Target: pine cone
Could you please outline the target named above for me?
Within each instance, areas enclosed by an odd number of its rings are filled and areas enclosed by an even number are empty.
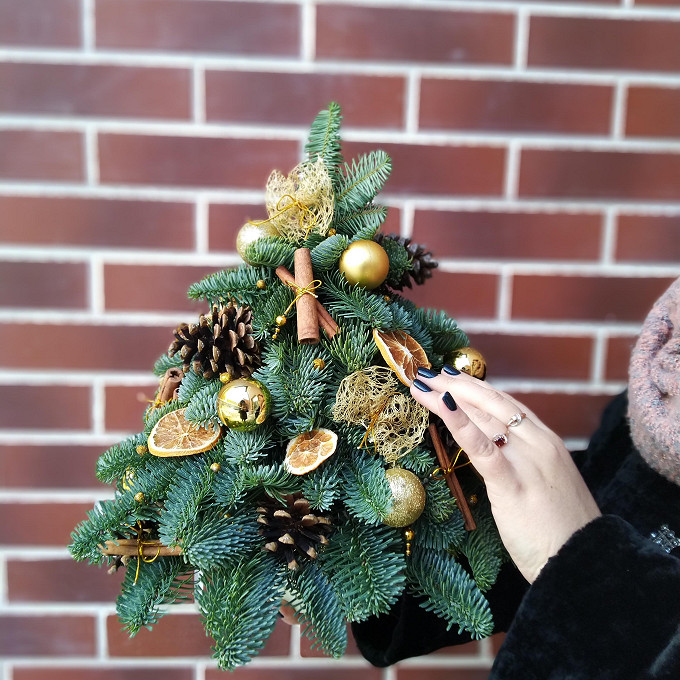
[[[208,380],[226,371],[232,378],[249,377],[261,364],[259,345],[252,335],[252,309],[248,306],[237,306],[231,300],[228,305],[213,306],[210,314],[200,315],[198,324],[182,324],[174,331],[175,339],[168,349],[168,354],[171,358],[178,352],[184,363],[182,368],[185,373],[191,368]]]
[[[316,546],[328,544],[327,536],[332,529],[331,521],[326,517],[310,513],[310,503],[299,493],[285,496],[286,502],[285,506],[273,499],[266,500],[257,510],[259,516],[257,521],[260,525],[260,532],[266,541],[264,548],[287,562],[289,569],[294,570],[298,568],[298,557],[307,557],[314,560],[317,556]]]
[[[432,269],[438,267],[438,262],[433,258],[432,253],[428,251],[422,245],[412,242],[410,238],[402,237],[395,234],[377,234],[375,238],[377,242],[382,244],[383,240],[389,239],[394,241],[406,249],[412,260],[412,265],[410,269],[404,272],[399,282],[389,284],[391,288],[402,291],[404,287],[412,288],[412,279],[416,284],[421,285],[432,276]]]

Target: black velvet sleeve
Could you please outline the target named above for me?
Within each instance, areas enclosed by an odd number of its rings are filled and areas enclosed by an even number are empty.
[[[609,680],[634,679],[677,680],[680,676],[680,559],[668,554],[618,516],[605,515],[595,520],[574,535],[546,565],[524,598],[497,657],[490,677],[494,680]]]

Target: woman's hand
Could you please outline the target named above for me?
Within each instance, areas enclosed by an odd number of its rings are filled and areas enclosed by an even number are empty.
[[[452,435],[468,456],[472,464],[484,479],[495,520],[505,546],[519,570],[530,583],[534,581],[549,558],[555,554],[573,533],[601,514],[597,505],[560,438],[521,403],[487,383],[463,374],[444,372],[427,377],[432,371],[420,369],[418,378],[411,387],[411,393],[417,401],[442,418]],[[493,436],[506,433],[507,443],[498,446],[492,442]],[[508,426],[509,420],[518,413],[527,414],[518,425]]]

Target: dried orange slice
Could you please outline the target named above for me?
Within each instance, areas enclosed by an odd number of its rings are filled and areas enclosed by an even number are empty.
[[[184,416],[185,409],[178,409],[167,414],[159,419],[148,438],[148,448],[150,453],[156,456],[165,457],[183,456],[197,454],[211,449],[221,437],[221,430],[212,426],[208,427],[197,427],[195,423],[188,421]]]
[[[431,365],[423,348],[409,335],[402,331],[381,331],[373,329],[374,340],[381,354],[390,368],[394,371],[401,382],[409,387],[417,375],[417,369],[421,367],[430,368]]]
[[[337,434],[330,429],[321,428],[302,433],[288,443],[284,465],[287,471],[296,475],[302,475],[314,469],[335,452],[338,440]]]

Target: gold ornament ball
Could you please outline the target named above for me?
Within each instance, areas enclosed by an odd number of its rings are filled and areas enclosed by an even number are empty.
[[[413,473],[402,468],[389,468],[386,472],[392,495],[393,501],[392,508],[383,522],[389,526],[396,527],[405,527],[415,522],[424,510],[426,497],[425,490],[419,478]]]
[[[266,237],[275,237],[280,236],[277,228],[270,222],[266,222],[258,224],[248,223],[242,226],[237,235],[236,242],[236,250],[244,261],[248,264],[253,264],[246,259],[245,252],[248,246],[260,239]]]
[[[370,240],[359,240],[350,244],[340,257],[339,269],[349,283],[369,289],[374,289],[383,283],[389,274],[389,258],[385,250],[377,242]]]
[[[487,369],[486,362],[482,354],[477,350],[468,346],[456,350],[445,357],[444,361],[459,371],[466,373],[481,380],[485,380]]]
[[[231,429],[238,431],[252,431],[266,420],[271,410],[271,397],[267,388],[259,381],[252,378],[239,378],[228,382],[220,389],[217,399],[217,411],[221,422]]]

